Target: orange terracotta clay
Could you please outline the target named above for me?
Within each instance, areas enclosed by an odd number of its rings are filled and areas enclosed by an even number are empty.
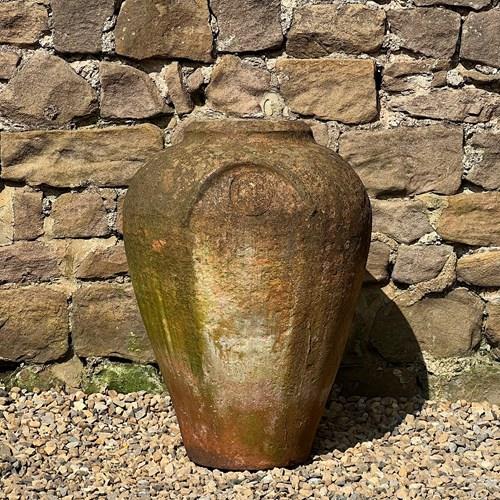
[[[371,215],[368,197],[359,178],[345,161],[332,151],[316,144],[308,126],[300,122],[241,120],[195,121],[185,129],[183,142],[158,154],[134,177],[126,197],[124,217],[125,244],[134,288],[145,324],[173,402],[189,457],[196,463],[221,469],[263,469],[300,463],[308,458],[317,427],[342,356],[361,285],[370,241]]]

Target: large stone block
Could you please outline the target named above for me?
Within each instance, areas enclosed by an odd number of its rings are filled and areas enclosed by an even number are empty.
[[[463,121],[467,123],[478,123],[488,121],[495,117],[500,116],[500,97],[495,93],[479,89],[466,87],[462,89],[451,89],[447,88],[434,90],[427,94],[420,94],[395,97],[390,103],[391,109],[407,113],[412,116],[422,118],[445,119],[451,121]]]
[[[478,401],[480,408],[486,402],[498,406],[500,405],[500,364],[496,363],[492,360],[483,357],[478,359],[460,359],[451,370],[445,366],[443,373],[432,374],[430,378],[430,398],[436,400],[460,401],[460,400],[469,402]],[[472,410],[476,414],[478,419],[481,419],[480,413],[473,405]]]
[[[128,127],[113,127],[101,129],[81,129],[77,131],[48,131],[1,133],[1,142],[2,179],[23,182],[33,185],[45,184],[57,187],[75,187],[91,184],[102,186],[126,186],[130,179],[145,162],[149,156],[163,148],[163,137],[160,129],[150,124]]]
[[[387,235],[399,242],[404,243],[412,243],[427,233],[432,231],[432,227],[429,222],[424,204],[416,200],[371,200],[373,216],[373,232],[379,232]]]
[[[406,284],[415,284],[421,282],[430,280],[438,276],[450,256],[453,252],[453,247],[446,245],[414,245],[410,246],[406,245],[401,245],[398,250],[396,261],[392,275],[394,281]]]
[[[27,361],[41,363],[58,359],[68,351],[69,323],[67,301],[67,295],[60,287],[39,285],[12,289],[0,289],[0,359],[13,362]]]
[[[72,324],[73,328],[73,338],[75,353],[81,357],[116,357],[145,362],[154,361],[154,355],[141,319],[131,284],[100,283],[84,285],[73,294]]]
[[[464,356],[471,354],[480,341],[482,321],[484,306],[480,298],[465,289],[460,288],[452,291],[444,297],[427,297],[410,306],[404,306],[398,303],[398,299],[391,301],[378,310],[370,333],[371,343],[384,359],[391,362],[412,361],[419,353],[414,353],[414,348],[409,341],[413,338],[418,342],[420,350],[431,354],[436,357]],[[407,339],[402,344],[401,339]]]
[[[369,283],[373,282],[384,281],[389,278],[388,266],[391,252],[391,248],[386,244],[380,241],[371,241],[370,249],[366,266],[366,271],[364,281]]]
[[[375,68],[373,61],[357,59],[330,59],[316,60],[308,59],[302,60],[282,59],[277,62],[276,67],[279,73],[281,93],[290,109],[298,114],[329,120],[335,120],[350,124],[370,122],[377,117],[377,95],[374,76]]]
[[[96,192],[84,192],[82,193],[65,193],[56,198],[52,205],[51,213],[46,222],[46,232],[48,236],[55,238],[79,238],[100,237],[108,235],[110,231],[106,215],[107,215],[103,198]]]
[[[445,240],[477,246],[500,245],[500,192],[485,192],[483,193],[464,193],[448,197],[437,223],[437,231]]]
[[[491,0],[413,0],[413,3],[418,6],[446,6],[457,7],[470,8],[476,10],[483,8],[491,4]]]
[[[14,239],[14,225],[13,202],[13,188],[4,187],[4,188],[0,193],[0,246],[5,245],[10,245]]]
[[[429,192],[452,194],[456,192],[460,186],[462,174],[463,138],[462,128],[458,126],[433,125],[433,126],[412,128],[404,127],[389,129],[350,131],[341,135],[339,152],[355,169],[370,194],[376,195],[385,194],[415,194]]]
[[[122,242],[113,237],[108,238],[98,238],[56,239],[50,242],[51,247],[55,247],[59,258],[59,267],[64,277],[70,279],[102,279],[111,278],[126,274],[127,270],[127,265]]]
[[[10,79],[15,73],[18,64],[20,60],[20,56],[18,53],[11,51],[0,51],[0,80]]]
[[[39,191],[33,191],[27,188],[15,188],[6,186],[0,193],[0,245],[6,245],[18,240],[32,240],[43,234],[43,216],[42,211],[43,193]]]
[[[27,0],[21,0],[17,1],[9,1],[0,3],[0,43],[4,44],[27,45],[36,43],[48,28],[48,14],[46,8],[34,2]]]
[[[52,16],[54,28],[54,45],[56,49],[61,52],[72,53],[99,53],[102,49],[102,35],[105,21],[113,15],[114,10],[115,0],[51,0]]]
[[[480,155],[480,160],[474,163],[471,169],[466,174],[467,180],[486,189],[500,189],[500,132],[488,131],[478,131],[472,136],[471,145]]]
[[[174,62],[167,66],[162,70],[161,74],[164,79],[168,89],[168,94],[178,114],[183,114],[190,113],[193,109],[194,106],[190,96],[184,84],[182,73],[182,68],[178,62]]]
[[[137,59],[144,59],[154,57],[183,58],[199,61],[208,62],[212,61],[212,34],[209,22],[209,12],[207,0],[125,0],[121,7],[115,30],[116,46],[116,52],[121,55]]]
[[[116,244],[105,245],[97,245],[89,250],[77,265],[75,272],[75,276],[80,279],[109,278],[128,273],[128,267],[123,242],[116,242]]]
[[[428,58],[422,59],[416,59],[407,55],[396,55],[390,57],[384,67],[382,84],[384,89],[393,92],[400,92],[414,90],[422,76],[429,78],[436,72],[443,71],[449,67],[449,62],[441,59],[432,59]]]
[[[62,59],[44,52],[36,52],[17,72],[0,94],[0,116],[25,127],[57,127],[68,124],[74,119],[88,116],[97,109],[96,92],[85,79],[75,73],[69,64]]]
[[[466,18],[462,30],[460,58],[496,67],[500,67],[500,8],[495,8],[484,12],[469,14]]]
[[[455,52],[461,24],[461,18],[458,13],[439,8],[419,9],[388,10],[387,15],[391,32],[398,37],[401,47],[426,56],[438,58],[451,58]]]
[[[280,21],[281,11],[281,4],[280,0],[225,0],[210,0],[210,6],[216,18],[219,31],[217,39],[217,49],[222,52],[246,52],[257,51],[279,47],[283,40],[283,35]]]
[[[14,241],[21,240],[31,240],[35,239],[43,234],[43,222],[44,218],[42,213],[43,207],[43,193],[40,191],[34,191],[27,189],[16,189],[13,195],[13,216],[14,228],[13,237]]]
[[[237,115],[256,113],[261,111],[260,104],[266,92],[270,91],[271,75],[267,70],[255,67],[249,63],[241,60],[237,56],[227,55],[219,59],[212,73],[211,82],[206,91],[208,106],[215,110]]]
[[[133,67],[111,62],[102,62],[100,66],[101,86],[101,116],[106,118],[131,119],[142,119],[152,117],[168,110],[162,97],[157,87],[149,75]]]
[[[487,341],[491,345],[493,357],[500,362],[500,302],[489,302],[487,305],[487,316],[485,334]]]
[[[479,252],[465,255],[458,260],[457,265],[457,276],[459,280],[472,285],[488,287],[500,287],[500,250],[489,250],[491,251]]]
[[[348,4],[346,5],[307,5],[295,11],[293,22],[289,32],[286,49],[288,54],[295,57],[308,58],[320,57],[336,52],[343,52],[351,54],[370,53],[379,50],[383,43],[385,30],[385,14],[383,10],[371,8],[361,4]]]
[[[42,242],[33,242],[23,241],[6,246],[0,247],[0,282],[7,282],[36,281],[44,281],[59,277],[61,274],[59,267],[59,257],[55,248]]]

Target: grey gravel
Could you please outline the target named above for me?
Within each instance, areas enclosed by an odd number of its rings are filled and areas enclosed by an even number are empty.
[[[82,392],[67,393],[52,391],[34,393],[14,388],[10,392],[0,391],[0,499],[91,499],[95,498],[124,499],[170,498],[177,499],[212,499],[354,498],[423,498],[428,499],[459,498],[496,499],[500,490],[500,408],[484,403],[422,401],[413,399],[373,398],[336,398],[331,402],[321,425],[310,462],[292,469],[279,468],[258,472],[224,472],[196,466],[187,459],[172,406],[167,396],[138,393],[124,395],[111,391],[105,394],[86,395]]]

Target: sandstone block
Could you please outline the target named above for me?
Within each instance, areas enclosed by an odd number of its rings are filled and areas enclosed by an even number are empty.
[[[431,87],[432,88],[441,88],[447,86],[448,82],[448,72],[446,71],[438,71],[432,74]]]
[[[487,6],[491,4],[491,0],[413,0],[413,3],[418,6],[447,6],[469,8],[476,10],[478,10]]]
[[[406,55],[393,56],[384,66],[383,77],[383,88],[392,92],[400,92],[410,90],[414,90],[415,86],[415,79],[419,76],[426,75],[431,75],[436,71],[446,69],[449,65],[446,61],[435,59],[418,59],[412,58]]]
[[[485,12],[473,13],[469,14],[466,18],[462,30],[462,35],[460,57],[463,59],[469,60],[491,66],[500,67],[500,8],[495,8]]]
[[[379,232],[387,235],[399,242],[404,243],[411,243],[417,240],[425,234],[432,231],[432,227],[425,212],[425,207],[423,203],[419,201],[391,200],[371,200],[373,214],[373,232]]]
[[[50,374],[58,381],[63,384],[66,389],[79,389],[81,386],[81,382],[84,375],[85,368],[82,362],[77,356],[73,356],[71,359],[62,363],[56,363],[51,365],[48,369]]]
[[[80,262],[75,273],[76,277],[82,279],[108,278],[128,273],[128,267],[123,242],[119,242],[110,246],[101,246],[91,249]]]
[[[0,3],[0,44],[28,45],[36,43],[48,28],[48,14],[46,8],[34,2],[24,0],[10,1]]]
[[[117,232],[122,235],[123,233],[123,211],[125,198],[125,194],[119,196],[117,203],[117,214],[115,226]]]
[[[46,245],[45,243],[39,242],[20,241],[10,245],[0,247],[0,282],[41,281],[46,281],[60,276],[59,261],[58,255],[54,247]]]
[[[478,406],[472,405],[472,412],[477,412],[478,407],[486,402],[496,406],[500,405],[500,365],[481,356],[479,363],[472,360],[467,364],[462,361],[466,368],[456,372],[450,380],[450,374],[445,371],[442,375],[436,374],[430,378],[430,397],[433,399],[442,399],[450,401],[456,401],[479,402]]]
[[[447,88],[434,90],[427,94],[422,94],[402,96],[393,99],[390,104],[391,109],[407,113],[412,116],[423,118],[444,119],[451,121],[463,121],[469,123],[478,123],[488,121],[495,117],[500,116],[500,98],[496,93],[474,88],[467,87],[462,89],[451,89]]]
[[[102,87],[101,96],[101,116],[106,118],[133,119],[140,119],[152,117],[168,110],[160,93],[152,79],[145,73],[133,67],[118,63],[102,62],[100,66],[101,83]]]
[[[388,10],[387,15],[391,32],[399,38],[401,47],[426,56],[438,58],[451,58],[455,52],[461,24],[461,18],[458,13],[439,8],[425,9],[418,9],[413,8],[401,10]]]
[[[212,61],[212,34],[209,22],[208,0],[125,0],[121,7],[115,30],[116,50],[118,54],[136,59],[145,59],[153,57],[184,58],[199,61],[208,62]]]
[[[150,124],[128,127],[113,127],[102,129],[81,129],[77,131],[48,131],[1,133],[1,142],[2,179],[23,182],[33,185],[45,184],[57,187],[75,187],[91,184],[102,186],[126,186],[131,178],[144,163],[150,155],[163,148],[163,137],[160,129]]]
[[[315,120],[303,120],[310,126],[313,136],[316,143],[326,147],[328,147],[330,140],[329,128],[327,124],[322,122],[319,122]]]
[[[206,91],[208,106],[215,110],[235,115],[257,113],[261,111],[260,103],[265,93],[270,90],[271,76],[267,70],[255,67],[235,56],[225,54],[216,64],[212,73],[211,81]]]
[[[329,120],[335,120],[350,124],[370,122],[377,117],[377,95],[374,76],[375,68],[373,62],[369,60],[351,59],[300,60],[282,59],[277,62],[276,67],[279,73],[281,93],[290,109],[298,114]]]
[[[82,238],[106,236],[110,231],[106,216],[107,214],[102,197],[96,192],[85,192],[81,193],[66,193],[58,196],[52,205],[50,216],[47,220],[46,226],[47,234],[54,238]]]
[[[445,60],[428,58],[418,59],[405,55],[393,55],[384,66],[384,75],[395,77],[399,77],[425,73],[446,69],[449,67],[449,62]]]
[[[58,359],[68,351],[69,325],[67,302],[67,294],[58,287],[41,285],[11,289],[0,289],[0,336],[2,340],[0,344],[0,359],[13,362],[27,361],[41,363]]]
[[[334,5],[323,5],[307,5],[295,11],[293,22],[288,35],[288,39],[286,48],[288,55],[303,58],[309,58],[321,57],[336,52],[343,52],[352,54],[376,52],[382,46],[385,30],[385,14],[383,10],[370,8],[360,4]]]
[[[279,47],[283,40],[283,35],[280,21],[281,11],[281,5],[280,0],[268,0],[264,2],[260,0],[210,0],[210,6],[216,18],[219,31],[217,39],[217,49],[222,52],[244,52],[257,51]]]
[[[415,338],[418,343],[420,350],[431,354],[436,357],[464,356],[470,354],[480,341],[483,312],[484,307],[480,298],[463,288],[452,290],[446,297],[427,297],[411,306],[400,305],[397,298],[378,310],[370,333],[371,343],[384,359],[391,362],[412,361],[416,354],[410,339]]]
[[[5,245],[17,240],[30,240],[35,239],[43,233],[43,218],[42,209],[43,193],[21,188],[4,187],[0,195],[0,245]]]
[[[14,236],[14,224],[13,205],[12,201],[13,197],[13,188],[4,187],[4,188],[0,193],[0,246],[9,245],[13,242]]]
[[[389,276],[388,269],[391,250],[389,246],[382,242],[378,241],[371,241],[370,249],[366,267],[366,271],[364,281],[369,283],[383,281],[387,280]]]
[[[488,287],[496,287],[500,286],[500,250],[492,250],[485,252],[478,252],[465,255],[458,260],[457,265],[457,276],[459,280],[472,285]]]
[[[80,278],[80,273],[83,279],[88,279],[82,276],[95,274],[94,278],[107,278],[115,276],[110,271],[116,267],[115,259],[112,252],[107,253],[109,249],[117,244],[118,240],[114,237],[107,238],[98,238],[56,239],[50,241],[51,247],[54,247],[59,258],[59,267],[63,276],[69,279]],[[102,258],[111,257],[113,262],[104,262],[100,260],[100,255]],[[95,269],[89,267],[95,265]],[[80,270],[82,263],[84,267]]]
[[[487,315],[485,335],[488,342],[491,346],[493,351],[493,355],[495,359],[500,360],[500,303],[496,302],[489,302],[487,305]]]
[[[469,83],[483,85],[494,85],[500,83],[500,73],[489,73],[477,70],[478,69],[466,69],[463,65],[457,66],[457,70],[463,79],[465,83]]]
[[[175,62],[164,68],[162,75],[168,87],[168,94],[178,114],[183,114],[190,113],[193,109],[193,103],[189,94],[184,84],[182,76],[182,69],[179,63]]]
[[[0,54],[0,80],[7,80],[11,78],[14,74],[16,70],[18,64],[20,60],[20,56],[16,52],[6,51],[2,51]]]
[[[417,194],[431,191],[446,194],[455,193],[460,186],[462,177],[463,135],[462,127],[456,126],[433,125],[426,127],[402,127],[385,130],[374,130],[350,131],[341,135],[339,152],[355,169],[370,194],[376,195],[393,193],[398,194]]]
[[[87,116],[96,110],[96,93],[87,81],[75,73],[69,64],[62,59],[44,52],[36,52],[17,72],[0,94],[0,115],[17,124],[29,127],[37,126],[48,127],[58,127],[69,123],[74,119]]]
[[[466,174],[467,180],[486,189],[500,189],[500,132],[488,131],[476,132],[472,137],[471,144],[480,154],[481,158],[479,162],[474,163],[473,167]]]
[[[72,313],[73,337],[75,353],[81,357],[118,357],[141,362],[149,362],[154,360],[154,355],[141,319],[131,284],[102,283],[86,285],[77,290],[73,296],[73,309]]]
[[[104,25],[107,19],[113,16],[115,0],[51,0],[52,16],[54,27],[54,45],[56,49],[61,52],[72,53],[96,53],[102,51],[102,34]]]
[[[205,83],[205,77],[202,68],[198,68],[187,77],[187,88],[190,93],[198,92]]]
[[[435,278],[442,270],[445,263],[453,252],[453,247],[446,245],[434,246],[436,245],[401,245],[398,250],[396,262],[392,274],[394,281],[406,284],[414,284]]]
[[[43,197],[43,193],[39,191],[34,191],[27,189],[15,189],[12,200],[13,218],[14,225],[13,230],[13,240],[32,240],[43,234],[43,215],[42,211]]]
[[[445,240],[478,246],[500,245],[500,192],[485,192],[483,193],[465,193],[447,197],[446,206],[442,211],[437,224],[437,231]]]

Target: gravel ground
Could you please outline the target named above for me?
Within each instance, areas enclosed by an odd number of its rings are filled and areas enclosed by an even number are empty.
[[[114,393],[87,395],[81,392],[67,394],[55,391],[31,393],[15,389],[9,392],[0,392],[0,499],[95,498],[123,499],[156,498],[192,499],[375,498],[421,498],[426,499],[459,498],[498,499],[500,488],[500,407],[463,401],[454,403],[384,398],[335,398],[329,407],[321,426],[313,455],[309,463],[293,469],[277,469],[259,472],[224,472],[198,467],[187,460],[171,404],[167,397],[142,393],[125,395]]]

